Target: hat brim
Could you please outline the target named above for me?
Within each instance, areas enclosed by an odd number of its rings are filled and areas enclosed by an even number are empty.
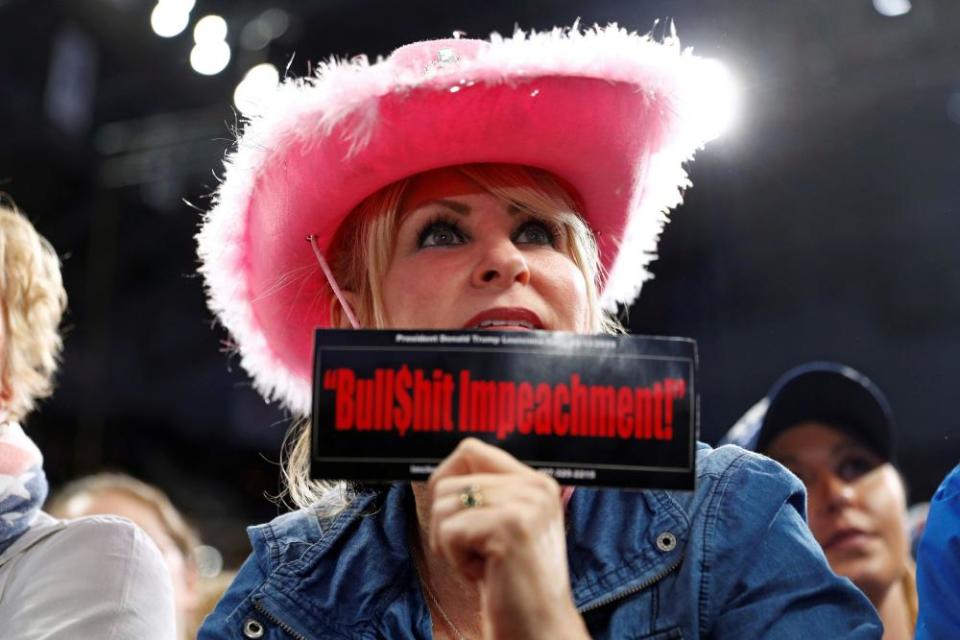
[[[313,82],[283,88],[270,115],[250,123],[227,165],[226,176],[197,240],[212,307],[237,341],[244,365],[268,398],[278,398],[298,414],[309,413],[313,330],[328,325],[330,293],[306,238],[313,234],[324,252],[343,221],[362,200],[391,182],[431,169],[469,163],[506,163],[528,165],[552,172],[573,188],[584,209],[581,213],[596,235],[607,277],[602,294],[607,308],[632,300],[644,279],[669,207],[676,205],[687,179],[680,164],[704,141],[682,121],[690,116],[689,92],[696,60],[671,47],[612,28],[574,35],[564,32],[483,43],[457,64],[430,70],[390,67],[392,58],[367,67],[365,61],[329,66]]]

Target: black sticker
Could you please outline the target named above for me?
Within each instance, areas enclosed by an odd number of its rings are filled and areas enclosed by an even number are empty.
[[[696,343],[686,338],[595,335],[546,332],[316,330],[314,364],[312,477],[369,481],[424,480],[464,437],[471,436],[501,447],[525,463],[546,472],[565,484],[641,488],[694,489],[698,420]]]

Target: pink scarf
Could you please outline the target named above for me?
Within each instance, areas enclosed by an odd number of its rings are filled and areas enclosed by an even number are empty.
[[[5,416],[0,415],[0,554],[27,530],[39,511],[47,495],[48,487],[43,467],[43,456],[34,443],[23,431],[18,423],[5,420]]]

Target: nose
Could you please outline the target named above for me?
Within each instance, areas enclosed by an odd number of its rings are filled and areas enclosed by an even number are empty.
[[[852,485],[832,473],[827,473],[818,481],[817,494],[818,498],[821,502],[821,510],[827,513],[833,513],[840,511],[849,506],[855,501],[854,490]]]
[[[513,242],[510,238],[505,237],[485,243],[482,248],[482,252],[471,276],[471,281],[474,286],[482,288],[493,287],[508,288],[514,284],[526,285],[530,280],[531,275],[529,266],[523,253]]]

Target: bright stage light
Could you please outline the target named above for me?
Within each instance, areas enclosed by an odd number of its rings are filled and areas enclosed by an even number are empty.
[[[185,13],[190,13],[193,9],[195,5],[195,0],[159,0],[157,4],[166,5],[172,8]]]
[[[240,112],[247,116],[256,115],[262,110],[270,95],[277,87],[279,80],[279,73],[276,67],[268,63],[264,63],[255,66],[249,70],[243,79],[237,86],[234,93],[234,103]]]
[[[165,2],[160,2],[152,9],[150,20],[153,31],[159,36],[166,38],[171,38],[181,33],[187,26],[189,22],[189,11],[184,11],[172,4]]]
[[[740,112],[740,97],[737,83],[733,75],[723,63],[714,59],[705,59],[702,63],[701,79],[695,83],[697,96],[695,102],[697,126],[701,128],[708,141],[721,136],[733,127]]]
[[[246,24],[241,31],[240,38],[241,46],[248,50],[259,50],[264,48],[273,40],[282,36],[288,29],[290,20],[287,12],[281,9],[272,8],[264,11],[257,17]]]
[[[204,75],[215,75],[224,69],[230,61],[231,55],[231,51],[229,46],[224,40],[200,43],[196,44],[191,51],[190,58],[191,67],[197,72]]]
[[[898,17],[906,14],[911,10],[912,6],[910,0],[873,0],[873,6],[877,12],[884,16],[891,17]]]
[[[226,38],[227,32],[227,23],[223,18],[217,15],[207,15],[200,19],[194,27],[194,41],[199,45],[204,44],[208,42],[212,43],[222,41]]]
[[[224,69],[230,61],[231,55],[231,49],[225,40],[228,30],[226,21],[218,15],[207,15],[200,19],[196,24],[193,32],[195,43],[190,56],[190,62],[193,69],[199,73],[206,75],[215,75]]]

